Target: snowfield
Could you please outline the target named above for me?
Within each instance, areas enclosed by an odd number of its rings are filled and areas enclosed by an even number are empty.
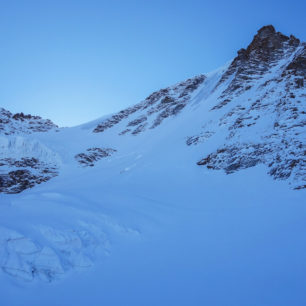
[[[155,167],[154,163],[145,166],[146,170],[131,170],[117,175],[117,180],[97,179],[97,175],[88,172],[68,183],[64,179],[56,178],[48,183],[19,195],[1,196],[1,242],[7,254],[1,254],[3,266],[12,269],[0,274],[2,305],[203,305],[303,305],[306,294],[304,288],[306,279],[305,246],[306,224],[305,191],[290,191],[285,183],[273,181],[262,167],[247,169],[229,176],[219,173],[202,174],[202,169],[195,166],[188,170],[182,166],[177,168],[170,155],[165,161],[173,165],[169,168]],[[107,166],[99,169],[107,174],[113,171]],[[116,170],[120,173],[121,161]]]
[[[116,114],[104,117],[77,127],[60,129],[47,120],[38,117],[16,116],[2,109],[4,125],[0,126],[0,301],[3,306],[32,305],[97,305],[148,306],[152,305],[281,306],[304,306],[306,299],[306,227],[305,96],[305,44],[292,37],[284,36],[268,26],[260,30],[249,47],[239,51],[234,61],[211,73],[195,77],[156,92],[143,101]]]

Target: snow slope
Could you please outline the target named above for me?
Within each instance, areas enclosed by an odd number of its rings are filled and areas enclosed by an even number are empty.
[[[118,113],[74,128],[42,130],[21,133],[1,134],[1,160],[6,160],[0,168],[4,172],[13,171],[11,181],[17,178],[14,171],[27,170],[38,177],[44,177],[41,162],[53,169],[53,175],[44,183],[33,180],[33,186],[23,185],[27,179],[19,178],[17,193],[11,192],[14,184],[0,193],[0,261],[2,272],[0,276],[1,305],[270,305],[304,305],[306,298],[305,236],[306,232],[305,180],[305,45],[293,37],[286,37],[269,26],[261,29],[246,50],[240,50],[233,62],[211,73],[193,78],[157,92],[138,104]],[[27,159],[34,158],[40,162],[29,163]]]

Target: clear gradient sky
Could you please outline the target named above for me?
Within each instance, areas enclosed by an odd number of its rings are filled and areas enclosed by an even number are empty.
[[[287,35],[292,34],[305,41],[306,27],[306,0],[265,0],[200,1],[196,0],[173,1],[161,0],[148,1],[60,0],[0,0],[0,56],[1,60],[0,77],[0,106],[14,112],[37,114],[50,119],[62,126],[76,125],[116,111],[138,102],[154,91],[198,74],[208,72],[222,66],[236,55],[237,50],[248,45],[256,31],[263,25],[272,24],[280,31]]]

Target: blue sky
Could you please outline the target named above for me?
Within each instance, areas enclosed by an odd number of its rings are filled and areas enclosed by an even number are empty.
[[[283,1],[221,1],[188,0],[182,1],[152,1],[54,0],[34,1],[0,0],[0,55],[1,59],[0,80],[0,106],[15,112],[22,112],[36,114],[49,118],[61,126],[70,126],[82,123],[119,110],[143,99],[153,91],[201,73],[209,72],[223,65],[235,56],[238,49],[247,46],[258,29],[263,25],[272,24],[280,31],[287,35],[292,34],[305,41],[306,23],[306,1],[299,0]]]

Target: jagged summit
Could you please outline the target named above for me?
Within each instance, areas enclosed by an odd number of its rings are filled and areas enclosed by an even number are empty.
[[[272,35],[276,33],[275,27],[272,25],[267,25],[265,26],[264,26],[257,31],[258,34],[257,35],[262,37],[263,38],[268,37],[266,36]]]
[[[271,25],[260,28],[254,37],[251,43],[247,47],[246,49],[243,48],[238,51],[238,55],[233,61],[232,65],[236,65],[238,62],[242,62],[249,61],[254,59],[263,63],[270,63],[276,59],[279,58],[286,53],[294,51],[300,44],[300,40],[291,34],[289,37],[279,32],[276,32],[275,28]]]
[[[274,52],[279,51],[287,45],[291,46],[296,47],[300,44],[300,40],[296,38],[292,35],[289,37],[279,32],[276,32],[275,28],[271,25],[260,28],[247,49],[242,49],[238,51],[238,55],[243,56],[247,58],[258,53],[262,55],[261,60],[265,61],[269,60],[269,56]]]
[[[289,37],[281,33],[276,31],[272,24],[261,28],[254,37],[252,41],[245,50],[244,47],[238,51],[238,55],[234,58],[228,68],[222,76],[216,87],[217,88],[231,78],[231,81],[223,93],[224,98],[230,94],[239,93],[247,88],[249,90],[252,86],[252,82],[264,77],[265,74],[273,67],[278,65],[281,60],[286,61],[289,66],[292,60],[291,57],[295,54],[297,57],[299,52],[303,52],[299,49],[303,48],[305,53],[305,45],[292,35]],[[300,63],[300,59],[295,60]]]

